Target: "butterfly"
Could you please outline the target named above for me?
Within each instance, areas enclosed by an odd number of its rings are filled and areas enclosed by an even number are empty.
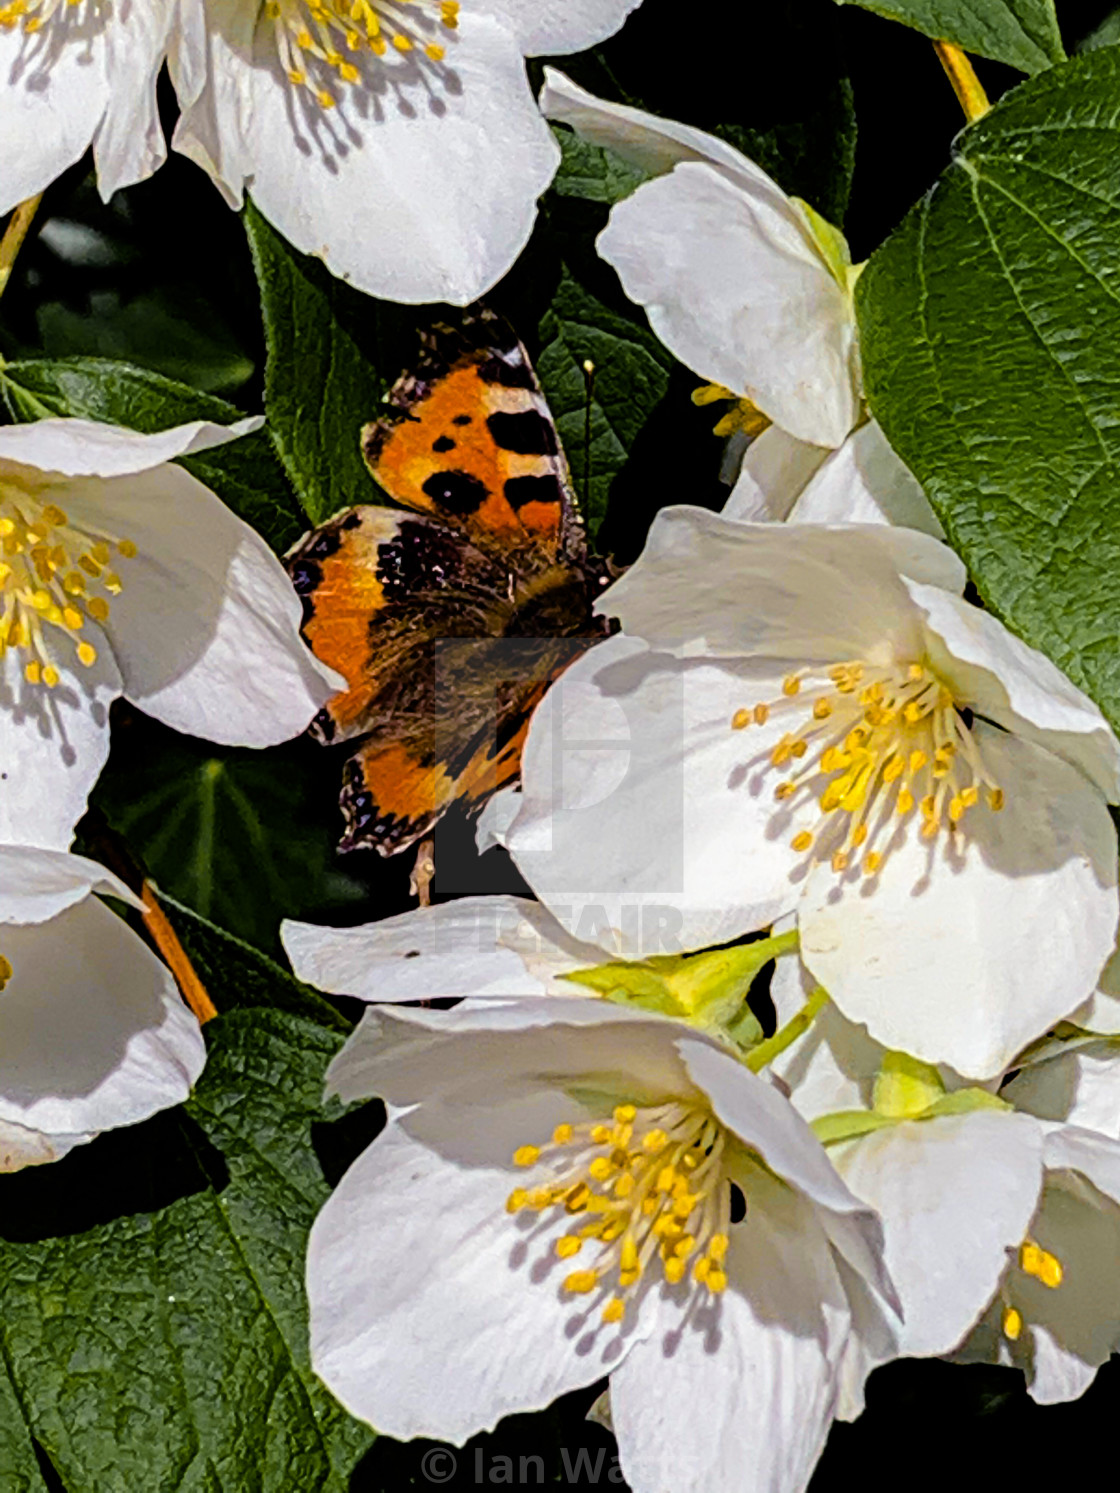
[[[388,391],[385,413],[361,430],[362,453],[375,480],[397,507],[366,505],[347,508],[301,539],[285,560],[304,606],[303,635],[318,658],[341,673],[348,687],[320,711],[309,730],[322,744],[355,741],[358,748],[344,765],[340,804],[345,826],[339,850],[371,848],[391,857],[425,837],[453,803],[473,811],[518,774],[521,750],[532,711],[558,673],[609,627],[592,612],[594,600],[610,578],[607,562],[592,555],[556,427],[526,350],[506,322],[488,309],[465,313],[458,325],[437,324],[422,334],[419,361]]]

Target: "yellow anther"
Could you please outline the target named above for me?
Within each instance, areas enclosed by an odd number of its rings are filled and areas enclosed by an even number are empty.
[[[86,603],[87,611],[96,621],[104,623],[108,620],[110,613],[109,603],[102,597],[90,597]]]
[[[569,1123],[561,1123],[556,1126],[553,1132],[552,1137],[553,1143],[560,1145],[567,1144],[572,1140],[574,1132],[574,1127]]]
[[[26,681],[32,684],[39,684],[41,676],[41,666],[38,661],[32,660],[25,665],[24,673]]]
[[[68,606],[62,609],[62,618],[64,625],[72,630],[80,630],[84,624],[84,617],[78,610],[71,606]]]
[[[870,876],[876,874],[880,869],[883,863],[883,856],[879,853],[874,851],[869,853],[863,858],[862,865],[862,869],[865,874]]]
[[[47,504],[41,511],[41,518],[49,525],[53,527],[64,527],[69,523],[66,513],[55,504]]]
[[[56,668],[52,665],[47,664],[42,670],[42,680],[45,685],[51,688],[55,687],[59,682],[60,677]]]
[[[915,802],[914,796],[910,790],[904,788],[899,791],[896,802],[896,812],[901,816],[908,814],[913,810]]]
[[[598,1273],[594,1270],[581,1270],[570,1273],[563,1282],[564,1289],[570,1293],[577,1294],[586,1294],[594,1290],[598,1280]]]
[[[742,707],[733,714],[731,725],[733,730],[741,730],[746,728],[752,721],[752,712]]]
[[[639,1254],[637,1246],[632,1236],[627,1236],[623,1242],[620,1255],[620,1268],[625,1271],[633,1271],[638,1267]]]
[[[1018,1310],[1010,1306],[1005,1308],[1002,1318],[1002,1328],[1004,1336],[1010,1341],[1017,1341],[1021,1335],[1023,1324],[1022,1317]]]
[[[445,56],[445,48],[437,44],[430,43],[425,46],[425,52],[428,58],[435,62],[439,62],[443,60]],[[619,1316],[621,1316],[621,1304],[620,1306]]]
[[[631,1104],[623,1104],[615,1107],[613,1111],[613,1118],[616,1123],[620,1125],[630,1124],[635,1120],[637,1113],[636,1107]]]
[[[722,1262],[726,1257],[729,1248],[730,1240],[728,1235],[721,1233],[714,1233],[708,1243],[708,1253],[713,1261]]]
[[[77,656],[81,664],[86,667],[90,666],[96,661],[97,655],[96,649],[90,643],[82,641],[78,646],[77,651]]]
[[[325,90],[319,90],[316,95],[317,101],[321,108],[328,110],[334,108],[336,102],[333,96]]]
[[[688,1264],[684,1258],[672,1257],[664,1262],[663,1268],[666,1279],[670,1284],[678,1284],[683,1278]]]
[[[407,36],[402,33],[395,33],[392,38],[392,43],[395,48],[402,53],[407,53],[413,49],[413,43]]]
[[[858,847],[865,843],[868,837],[868,830],[866,824],[859,824],[852,833],[851,840],[853,846]]]
[[[728,1276],[722,1269],[712,1268],[708,1273],[705,1282],[710,1292],[718,1294],[726,1290],[728,1283]]]
[[[609,1180],[616,1169],[610,1160],[605,1157],[597,1157],[591,1161],[588,1167],[588,1173],[596,1180],[601,1182]]]
[[[2,991],[13,975],[13,967],[9,960],[0,953],[0,991]]]
[[[800,691],[801,685],[801,681],[798,675],[792,674],[784,678],[782,684],[782,691],[785,696],[790,697],[796,696]]]
[[[556,1254],[562,1259],[567,1259],[577,1255],[582,1247],[583,1240],[576,1236],[566,1235],[557,1239],[555,1246]]]
[[[532,1145],[521,1145],[513,1154],[513,1164],[520,1167],[526,1167],[534,1165],[540,1158],[540,1148]]]
[[[831,858],[831,865],[833,872],[839,874],[848,868],[849,862],[849,856],[847,852],[841,851],[835,851]]]
[[[33,593],[31,597],[31,603],[35,610],[41,613],[48,611],[52,603],[52,599],[48,591],[40,589]]]
[[[790,843],[792,849],[796,852],[801,853],[808,850],[814,841],[811,833],[807,831],[802,831],[793,837]]]
[[[506,1202],[506,1208],[508,1212],[515,1213],[525,1208],[529,1200],[528,1191],[518,1188],[513,1190],[509,1195]]]
[[[602,1313],[602,1320],[604,1324],[611,1324],[619,1322],[623,1319],[625,1309],[624,1302],[619,1297],[612,1297],[605,1306]]]
[[[696,1261],[692,1272],[694,1280],[700,1283],[704,1283],[707,1279],[712,1267],[711,1262],[708,1257],[705,1255]]]
[[[629,1172],[623,1172],[616,1180],[613,1185],[613,1192],[618,1199],[625,1199],[632,1194],[636,1185],[634,1177]]]
[[[994,812],[1003,809],[1005,800],[1003,791],[999,787],[989,788],[987,797],[989,806]]]
[[[769,707],[764,703],[759,703],[754,706],[752,714],[754,722],[759,725],[765,724],[769,717]]]
[[[814,703],[812,713],[814,718],[818,720],[828,719],[832,713],[832,706],[827,698],[819,699]]]

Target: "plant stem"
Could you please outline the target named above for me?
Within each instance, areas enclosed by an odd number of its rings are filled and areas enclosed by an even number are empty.
[[[830,997],[823,987],[818,986],[801,1009],[781,1028],[770,1038],[760,1044],[749,1053],[745,1060],[746,1066],[756,1073],[769,1064],[809,1028],[818,1013],[829,1001]]]
[[[970,61],[961,49],[950,43],[934,40],[934,48],[969,123],[973,123],[989,111],[991,104],[977,77]]]
[[[36,212],[42,199],[43,193],[39,193],[17,205],[12,213],[6,229],[0,242],[0,295],[2,295],[10,278],[17,255],[30,228]]]

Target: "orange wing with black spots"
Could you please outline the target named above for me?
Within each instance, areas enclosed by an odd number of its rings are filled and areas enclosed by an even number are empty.
[[[584,533],[553,422],[524,350],[505,324],[487,312],[465,316],[462,328],[438,327],[426,337],[417,369],[401,377],[388,398],[388,413],[362,431],[363,450],[378,482],[406,510],[367,506],[345,510],[300,541],[287,558],[288,568],[304,606],[303,633],[316,655],[344,676],[348,686],[319,712],[310,730],[322,743],[357,742],[342,774],[343,850],[371,847],[391,856],[423,837],[454,802],[474,809],[518,774],[521,749],[532,711],[553,679],[605,627],[591,612],[606,570],[587,555]]]
[[[488,310],[467,314],[458,328],[440,324],[424,335],[422,357],[416,369],[402,376],[387,397],[388,413],[362,430],[363,451],[374,477],[393,500],[417,511],[432,513],[463,529],[477,543],[515,553],[529,548],[578,562],[587,550],[567,465],[548,406],[525,349],[506,323]]]

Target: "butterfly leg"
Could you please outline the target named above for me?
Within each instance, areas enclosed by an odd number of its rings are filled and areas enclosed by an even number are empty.
[[[417,897],[421,907],[431,906],[431,884],[435,875],[434,852],[434,839],[427,836],[420,842],[410,880],[410,892]]]

